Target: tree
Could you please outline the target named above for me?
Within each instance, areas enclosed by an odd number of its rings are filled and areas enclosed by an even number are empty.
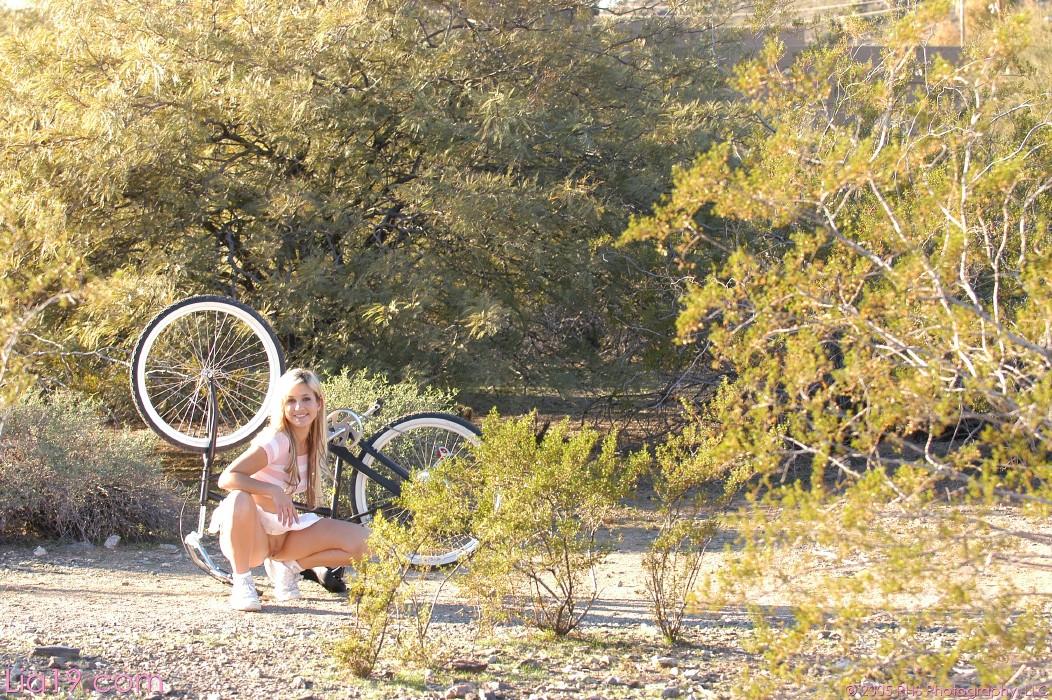
[[[758,613],[757,649],[767,661],[750,686],[756,696],[841,697],[848,684],[871,682],[978,686],[1047,684],[1048,624],[1041,606],[1020,595],[1011,571],[1048,562],[1024,546],[1048,541],[1031,517],[1047,516],[1051,501],[1049,464],[1052,408],[1052,248],[1048,226],[1052,205],[1052,98],[1048,90],[1048,31],[1033,14],[989,19],[958,65],[923,57],[925,34],[944,8],[932,4],[888,27],[881,58],[873,64],[852,61],[848,36],[806,52],[787,70],[778,69],[779,45],[737,70],[736,85],[755,113],[755,131],[744,140],[717,144],[675,175],[675,188],[650,217],[634,222],[625,237],[674,247],[699,280],[683,297],[677,330],[684,341],[705,337],[713,363],[726,377],[716,400],[712,460],[723,465],[731,492],[744,484],[776,509],[749,509],[731,523],[742,534],[743,554],[719,590],[745,592],[747,601],[772,584],[794,603],[794,621],[782,629]],[[824,576],[820,558],[783,556],[788,545],[824,552],[835,567]],[[1003,505],[1022,519],[1005,523]],[[937,644],[939,626],[952,634]]]
[[[610,237],[668,186],[669,167],[703,147],[720,101],[712,43],[692,39],[704,27],[717,40],[710,15],[609,8],[596,2],[452,3],[430,1],[249,3],[157,0],[46,3],[1,43],[3,136],[0,165],[12,202],[8,228],[39,241],[39,229],[57,230],[41,212],[55,212],[71,239],[61,245],[102,300],[88,294],[78,310],[51,314],[46,323],[67,350],[92,353],[66,373],[52,362],[37,373],[97,387],[117,385],[98,348],[124,351],[160,298],[192,292],[225,292],[267,311],[294,359],[326,368],[367,364],[380,369],[416,368],[428,376],[486,382],[542,377],[538,357],[583,366],[615,343],[607,327],[634,287],[606,260]],[[109,290],[121,279],[126,293],[118,306]],[[135,291],[140,277],[149,280],[145,294]],[[98,319],[112,320],[100,337]]]

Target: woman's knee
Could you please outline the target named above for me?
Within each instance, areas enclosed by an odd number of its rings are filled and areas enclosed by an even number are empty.
[[[245,517],[250,514],[255,515],[256,509],[256,504],[252,497],[248,492],[240,491],[231,491],[232,503],[232,512],[235,518]]]
[[[352,558],[357,559],[365,557],[369,554],[368,543],[368,530],[363,527],[356,533],[356,535],[344,548]]]

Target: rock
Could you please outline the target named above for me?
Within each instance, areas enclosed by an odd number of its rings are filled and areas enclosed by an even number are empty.
[[[680,689],[674,686],[669,686],[664,689],[661,694],[661,698],[677,698],[681,695]]]
[[[682,672],[683,677],[687,679],[692,679],[696,677],[700,672],[700,670],[696,668],[690,668],[692,669],[687,669]]]
[[[500,658],[496,655],[492,655],[488,657],[487,656],[486,663],[489,664],[495,664],[500,662]]]
[[[292,686],[293,689],[309,689],[312,685],[311,681],[307,680],[300,676],[293,677]]]
[[[47,667],[51,669],[56,669],[64,667],[64,661],[61,657],[55,656],[50,656],[48,662]]]
[[[457,683],[447,689],[444,693],[443,697],[448,700],[454,698],[466,698],[470,695],[475,695],[476,691],[474,684],[464,682],[466,683]]]
[[[219,693],[210,693],[206,696],[206,700],[221,700],[221,697]]]
[[[629,688],[636,689],[643,687],[643,682],[639,679],[633,679],[628,681],[627,685]]]
[[[602,655],[597,658],[598,663],[604,666],[610,666],[612,663],[612,657],[609,655]]]
[[[104,541],[104,547],[111,550],[117,547],[121,539],[120,535],[112,534]]]
[[[47,550],[41,546],[37,546],[33,552],[34,556],[39,557],[45,556],[47,554]]]
[[[160,544],[158,548],[163,551],[170,551],[174,552],[179,550],[181,548],[177,545],[168,543],[163,543],[165,544]]]
[[[663,668],[673,668],[678,666],[678,662],[675,658],[671,657],[655,657],[653,661],[658,667]]]
[[[619,677],[615,676],[609,676],[603,680],[603,684],[610,686],[622,685],[622,681]]]
[[[52,645],[48,646],[39,646],[34,649],[33,656],[39,656],[60,657],[68,659],[72,659],[79,658],[80,654],[80,649],[58,645]]]
[[[489,664],[485,661],[468,658],[460,658],[452,660],[448,665],[450,669],[457,671],[472,672],[479,672],[485,670]]]
[[[504,692],[512,690],[514,686],[499,680],[492,680],[494,681],[489,681],[483,684],[483,689],[489,692]]]

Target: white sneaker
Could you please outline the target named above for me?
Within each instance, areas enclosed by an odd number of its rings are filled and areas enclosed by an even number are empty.
[[[298,587],[299,574],[297,570],[298,566],[295,562],[285,562],[266,558],[264,562],[264,567],[273,585],[275,600],[280,601],[297,600],[303,598]]]
[[[248,612],[261,611],[261,606],[260,599],[251,576],[243,578],[235,575],[229,600],[230,607],[235,610]]]

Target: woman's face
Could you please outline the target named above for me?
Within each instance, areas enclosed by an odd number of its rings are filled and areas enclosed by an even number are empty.
[[[288,425],[293,428],[309,429],[318,414],[319,408],[319,403],[315,394],[306,383],[300,382],[293,386],[285,400],[284,415]]]

